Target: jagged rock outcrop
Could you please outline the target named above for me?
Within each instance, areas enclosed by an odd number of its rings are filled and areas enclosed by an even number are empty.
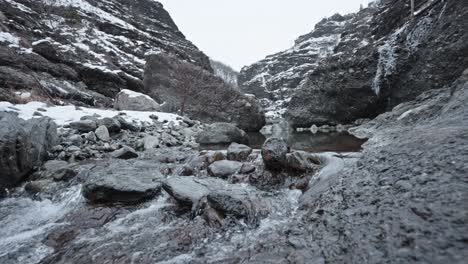
[[[400,0],[386,0],[375,7],[365,9],[356,14],[346,27],[339,44],[334,50],[334,54],[321,62],[319,67],[309,74],[299,90],[290,101],[287,116],[293,126],[308,127],[314,124],[331,124],[348,123],[360,118],[373,117],[399,103],[413,99],[422,92],[449,84],[455,80],[468,65],[467,53],[468,55],[468,33],[465,29],[468,25],[468,5],[462,1],[416,1],[416,15],[411,17],[408,1]]]
[[[141,92],[143,88],[143,72],[146,55],[153,52],[162,52],[171,54],[182,60],[189,61],[208,71],[212,71],[208,57],[201,52],[183,35],[160,3],[152,0],[78,0],[68,1],[30,0],[0,0],[0,84],[0,100],[16,101],[14,92],[18,90],[34,91],[33,96],[58,98],[90,105],[110,105],[115,95],[123,88]]]
[[[344,31],[346,26],[353,17],[353,15],[342,16],[337,14],[329,18],[324,19],[318,23],[313,31],[298,38],[293,47],[285,51],[269,56],[262,60],[252,65],[244,67],[241,71],[238,79],[241,90],[246,93],[255,95],[261,100],[262,104],[267,110],[267,117],[272,118],[277,118],[282,116],[289,101],[306,74],[314,70],[318,66],[320,61],[331,54],[340,41],[341,35]]]
[[[58,144],[57,126],[50,118],[44,117],[36,119],[24,120],[19,118],[14,114],[0,111],[0,189],[8,187],[12,187],[27,177],[34,167],[41,165],[49,157],[48,153],[54,146]]]
[[[159,53],[148,57],[145,69],[144,84],[145,93],[165,104],[165,111],[174,112],[178,112],[191,118],[209,123],[220,122],[229,122],[234,124],[246,131],[258,131],[265,125],[265,118],[254,97],[244,95],[228,86],[222,79],[215,76],[210,72],[198,66],[188,62],[182,61],[174,57],[163,53]]]

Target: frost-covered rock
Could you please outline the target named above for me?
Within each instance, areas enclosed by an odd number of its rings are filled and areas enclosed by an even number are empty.
[[[114,106],[115,110],[123,110],[144,111],[160,111],[160,105],[153,99],[147,95],[129,90],[125,89],[118,93],[115,99]]]

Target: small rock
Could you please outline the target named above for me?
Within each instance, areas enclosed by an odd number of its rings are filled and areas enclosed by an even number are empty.
[[[76,129],[80,132],[85,133],[93,131],[95,131],[97,127],[97,123],[95,121],[91,120],[81,120],[79,121],[78,121],[70,123],[70,127]]]
[[[105,142],[110,141],[110,136],[108,130],[106,126],[100,126],[95,130],[95,134],[98,139]]]
[[[97,124],[99,125],[97,126],[105,126],[108,130],[109,133],[116,133],[120,132],[121,128],[121,126],[120,122],[115,119],[111,118],[104,118],[99,120],[98,120]]]
[[[147,150],[151,149],[156,148],[159,146],[159,142],[160,143],[158,138],[154,136],[148,136],[150,135],[146,136],[145,137],[143,140],[144,145],[144,149]]]
[[[122,159],[130,159],[137,158],[138,156],[138,155],[134,149],[128,146],[123,146],[122,148],[115,151],[111,153],[111,156],[115,158]]]
[[[85,135],[85,139],[92,142],[96,142],[97,140],[96,134],[92,131],[86,134]]]
[[[229,147],[227,151],[227,159],[230,160],[238,161],[242,161],[246,160],[248,156],[252,153],[252,149],[249,147],[248,146],[236,143],[232,143]]]
[[[241,174],[248,174],[254,172],[256,169],[255,165],[254,165],[251,163],[244,163],[241,168],[240,171]]]

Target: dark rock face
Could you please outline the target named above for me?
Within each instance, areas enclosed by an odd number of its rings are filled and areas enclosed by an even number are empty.
[[[2,15],[0,27],[9,36],[8,41],[0,41],[0,82],[4,84],[0,90],[0,96],[4,98],[14,97],[10,91],[21,90],[33,90],[37,96],[59,98],[76,103],[106,106],[112,104],[111,99],[122,89],[143,91],[143,71],[146,53],[157,52],[169,53],[180,59],[190,61],[208,71],[212,71],[208,57],[200,51],[181,33],[161,3],[150,0],[132,1],[116,0],[106,1],[96,0],[84,1],[51,1],[44,5],[44,1],[26,0],[0,0]]]
[[[332,54],[334,49],[338,44],[340,40],[340,36],[345,30],[345,26],[353,17],[352,15],[342,16],[337,14],[318,23],[313,31],[300,37],[295,41],[295,45],[289,49],[270,56],[252,65],[244,67],[241,71],[239,77],[239,86],[242,91],[249,94],[254,94],[257,98],[261,99],[262,106],[266,108],[267,112],[267,118],[272,119],[281,117],[290,99],[296,91],[296,89],[307,74],[317,68],[321,60]]]
[[[460,1],[433,1],[429,2],[417,1],[419,10],[413,20],[409,13],[409,8],[404,0],[382,1],[380,6],[366,9],[356,14],[347,26],[333,55],[321,62],[319,67],[310,73],[290,102],[287,115],[293,126],[308,127],[314,124],[330,124],[349,123],[359,118],[372,117],[402,102],[413,99],[422,92],[450,84],[459,76],[468,65],[468,61],[465,55],[468,51],[467,41],[468,35],[465,29],[468,24],[467,5]]]
[[[32,157],[35,166],[42,164],[48,157],[48,152],[52,150],[52,148],[58,144],[59,140],[57,132],[57,126],[53,120],[47,117],[43,117],[41,118],[36,118],[28,120],[26,123],[25,129],[31,140],[32,147],[31,152]]]
[[[0,188],[11,187],[19,182],[30,173],[34,166],[40,166],[48,157],[48,153],[54,146],[58,144],[57,128],[55,123],[49,118],[42,118],[25,121],[10,113],[0,112],[0,119],[1,123],[0,130],[0,164],[2,169],[0,171]]]
[[[242,130],[238,128],[234,125],[229,123],[215,123],[206,126],[203,131],[200,132],[196,137],[196,141],[201,144],[230,144],[233,142],[241,144],[248,144],[249,140],[248,135]]]
[[[155,169],[151,161],[136,163],[137,162],[110,161],[105,164],[100,164],[90,170],[87,178],[82,188],[83,195],[90,203],[125,203],[132,204],[141,202],[152,198],[159,194],[162,186],[161,182],[162,177],[158,170]]]
[[[0,120],[1,124],[0,129],[0,154],[1,152],[0,163],[1,167],[0,174],[0,189],[4,189],[6,187],[10,187],[22,180],[31,170],[33,168],[34,160],[30,152],[32,145],[31,141],[23,126],[23,122],[19,118],[12,114],[0,112]]]
[[[149,56],[146,64],[144,81],[145,93],[155,98],[165,105],[161,109],[172,112],[178,112],[188,115],[190,118],[209,123],[218,122],[230,122],[247,131],[258,131],[265,125],[265,119],[255,99],[249,96],[246,96],[228,86],[223,80],[215,76],[210,72],[190,63],[182,61],[172,56],[161,53]]]
[[[280,170],[286,167],[286,160],[287,154],[290,150],[286,141],[278,138],[269,138],[264,144],[262,148],[262,155],[265,166],[269,169],[276,170]]]

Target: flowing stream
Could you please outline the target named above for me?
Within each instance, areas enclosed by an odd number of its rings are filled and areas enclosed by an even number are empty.
[[[208,227],[201,217],[190,219],[190,212],[180,210],[171,197],[164,190],[157,198],[137,206],[103,207],[87,205],[82,196],[80,182],[72,182],[65,188],[58,188],[52,197],[30,196],[20,187],[12,191],[14,195],[0,201],[0,264],[69,263],[112,263],[152,263],[237,263],[236,259],[243,256],[248,258],[249,252],[257,250],[257,241],[269,241],[277,239],[281,230],[300,217],[299,201],[303,192],[285,187],[274,190],[261,190],[244,183],[245,190],[251,190],[264,202],[270,213],[253,226],[241,219],[230,219],[220,228]],[[361,142],[346,135],[313,135],[309,133],[294,133],[287,136],[293,148],[310,151],[318,150],[353,151],[359,150]],[[257,134],[251,137],[251,143],[253,147],[262,145],[265,137]]]

